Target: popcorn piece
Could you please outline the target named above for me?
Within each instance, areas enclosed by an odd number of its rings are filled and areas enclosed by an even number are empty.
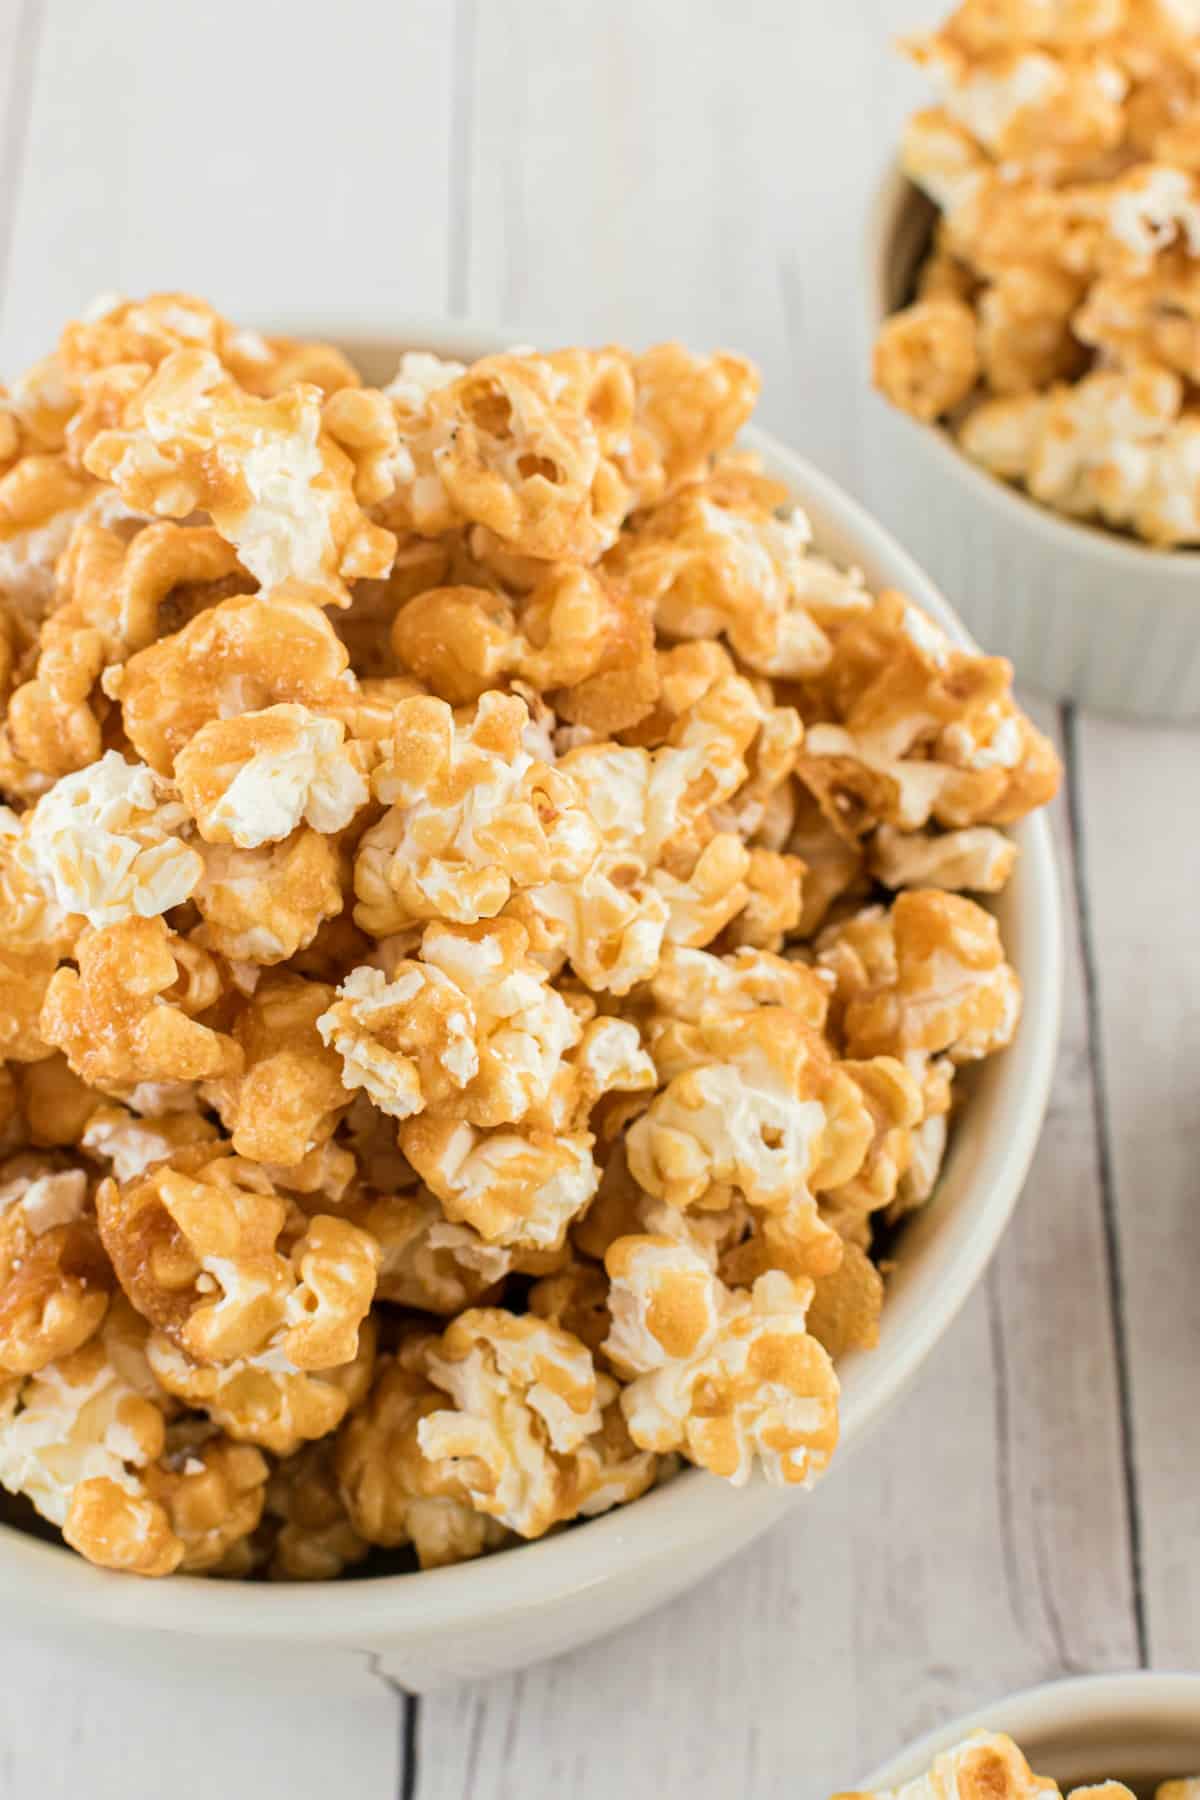
[[[91,1113],[79,1139],[80,1147],[95,1159],[107,1164],[114,1178],[121,1183],[134,1181],[156,1163],[167,1159],[177,1150],[202,1142],[214,1143],[218,1134],[212,1122],[198,1112],[179,1112],[156,1119],[146,1118],[124,1106],[103,1104],[100,1095],[92,1095],[100,1103]]]
[[[210,721],[263,711],[279,704],[299,704],[321,711],[336,700],[350,701],[354,682],[346,673],[348,656],[327,617],[302,589],[285,586],[267,595],[236,596],[203,611],[181,630],[147,647],[105,678],[106,691],[120,700],[125,729],[138,754],[159,773],[170,776],[178,752]]]
[[[1029,392],[1078,373],[1084,358],[1078,341],[1080,280],[1059,271],[1017,266],[1003,270],[978,297],[978,345],[980,361],[987,386],[995,394]]]
[[[1000,1800],[1051,1800],[1060,1794],[1056,1782],[1035,1775],[1015,1743],[1007,1737],[981,1731],[939,1756],[925,1776],[890,1794],[836,1796],[834,1800],[900,1800],[901,1793],[908,1800],[983,1800],[984,1795]]]
[[[468,1084],[479,1068],[470,1003],[441,969],[402,961],[390,980],[383,970],[365,965],[352,970],[338,990],[338,1002],[323,1013],[317,1024],[323,1041],[337,1054],[346,1090],[360,1088],[381,1110],[396,1118],[406,1118],[423,1109],[431,1096],[441,1097]]]
[[[225,1572],[258,1525],[263,1511],[269,1468],[266,1460],[257,1449],[183,1426],[168,1427],[165,1455],[147,1469],[142,1481],[150,1500],[164,1510],[172,1533],[183,1546],[178,1568],[184,1573]]]
[[[63,1168],[41,1158],[20,1156],[0,1165],[0,1374],[28,1375],[76,1351],[94,1334],[106,1312],[112,1281],[92,1219],[87,1213],[87,1176],[81,1168]]]
[[[356,1355],[359,1329],[373,1298],[379,1253],[375,1242],[350,1223],[322,1214],[306,1222],[302,1232],[288,1229],[286,1255],[277,1246],[288,1222],[288,1209],[257,1166],[202,1144],[179,1151],[131,1183],[102,1182],[96,1197],[101,1234],[124,1290],[153,1325],[196,1361],[228,1364],[278,1350],[292,1369],[325,1371],[351,1361]]]
[[[751,1292],[727,1290],[696,1253],[660,1237],[633,1237],[620,1240],[607,1253],[613,1327],[604,1350],[617,1367],[633,1377],[620,1400],[634,1443],[661,1453],[681,1448],[695,1463],[742,1487],[757,1463],[772,1484],[809,1486],[827,1467],[838,1437],[838,1382],[827,1353],[805,1328],[813,1284],[775,1273],[760,1277]]]
[[[311,1370],[295,1367],[280,1348],[270,1348],[256,1355],[216,1366],[194,1361],[164,1334],[153,1332],[147,1343],[148,1360],[163,1389],[191,1407],[198,1407],[236,1442],[253,1444],[279,1457],[292,1456],[303,1444],[328,1437],[366,1397],[375,1361],[377,1328],[373,1318],[367,1317],[359,1332],[357,1352],[351,1361],[327,1369]]]
[[[819,962],[836,974],[842,1033],[848,1054],[858,1057],[946,1053],[956,1065],[991,1054],[1012,1042],[1022,1002],[1017,977],[1005,960],[995,920],[970,900],[931,889],[900,894],[888,911],[877,907],[825,932],[818,941]]]
[[[65,913],[83,915],[92,927],[103,928],[134,916],[148,919],[182,903],[194,890],[202,870],[201,859],[180,834],[188,826],[188,813],[163,780],[143,764],[131,764],[111,750],[90,767],[61,779],[35,806],[18,853],[26,868]]]
[[[745,872],[746,900],[741,910],[730,923],[725,938],[728,944],[777,951],[782,949],[785,940],[798,929],[804,913],[803,890],[805,866],[800,858],[755,847],[751,852]]]
[[[161,606],[176,590],[203,591],[217,598],[239,567],[231,550],[210,527],[183,528],[165,523],[138,530],[131,540],[96,517],[91,506],[80,517],[57,569],[61,600],[41,626],[35,675],[16,690],[9,704],[6,731],[12,751],[28,768],[54,778],[86,767],[100,758],[108,703],[95,689],[103,671],[154,640]]]
[[[745,358],[724,351],[708,356],[697,355],[679,343],[669,342],[654,346],[631,360],[635,395],[635,429],[629,453],[617,454],[634,486],[637,506],[646,506],[705,474],[711,458],[733,442],[752,412],[759,390],[759,374]]]
[[[336,919],[344,906],[337,847],[331,840],[304,826],[283,842],[245,851],[226,844],[202,847],[203,872],[192,897],[204,920],[197,939],[231,962],[268,966],[285,962],[314,942],[323,921]]]
[[[669,728],[666,743],[654,750],[602,742],[572,750],[557,765],[581,792],[587,812],[601,834],[601,850],[582,880],[534,886],[509,906],[529,929],[536,954],[556,969],[567,958],[587,987],[622,995],[654,972],[665,940],[700,946],[711,941],[747,903],[750,856],[734,832],[714,832],[713,820],[747,782],[747,755],[764,729],[764,711],[748,682],[733,674],[729,660],[713,646],[697,695]]]
[[[409,601],[396,616],[391,639],[400,662],[427,683],[435,694],[455,705],[475,703],[486,690],[514,677],[549,695],[556,712],[567,721],[606,733],[628,728],[647,714],[658,694],[653,625],[644,605],[619,586],[576,564],[559,564],[545,570],[519,613],[505,597],[473,587],[434,588]]]
[[[58,571],[65,602],[46,621],[41,634],[42,661],[64,648],[68,635],[82,630],[99,636],[106,664],[124,661],[129,654],[150,645],[159,635],[165,617],[177,615],[180,590],[197,591],[222,599],[229,584],[243,573],[232,550],[212,527],[135,522],[131,538],[128,520],[105,521],[104,514],[94,507],[75,529]]]
[[[798,679],[822,669],[831,657],[828,640],[805,606],[811,526],[799,509],[776,507],[774,484],[745,480],[738,487],[718,477],[687,489],[647,514],[606,560],[654,610],[657,626],[668,638],[711,639],[725,633],[742,662],[757,672]]]
[[[6,603],[24,621],[37,625],[55,597],[55,566],[83,510],[96,494],[96,484],[71,466],[63,454],[26,454],[0,478],[0,588]]]
[[[549,1250],[559,1248],[570,1222],[584,1210],[596,1191],[600,1175],[591,1155],[591,1135],[583,1132],[567,1135],[544,1129],[482,1131],[464,1122],[423,1117],[407,1120],[400,1133],[401,1149],[442,1204],[450,1221],[469,1225],[489,1243],[512,1248]]]
[[[838,639],[834,660],[821,685],[839,723],[810,726],[799,761],[799,773],[835,830],[854,837],[876,822],[913,832],[932,819],[944,826],[1011,823],[1052,798],[1062,772],[1052,745],[1017,708],[1011,696],[1012,669],[1003,659],[982,657],[956,648],[925,615],[898,593],[881,593],[870,612],[850,622]]]
[[[419,1371],[404,1366],[414,1359],[410,1352],[402,1360],[382,1359],[369,1399],[343,1426],[337,1445],[336,1464],[340,1492],[354,1530],[369,1542],[393,1549],[412,1543],[423,1569],[469,1560],[504,1543],[509,1535],[497,1521],[472,1507],[465,1484],[453,1467],[431,1463],[422,1453],[417,1437],[421,1421],[441,1408],[444,1396]]]
[[[742,948],[722,958],[701,950],[668,945],[649,988],[658,1011],[672,1019],[697,1024],[708,1017],[748,1013],[765,1006],[785,1008],[819,1032],[823,1027],[828,1013],[829,985],[819,972],[804,964],[753,948]]]
[[[182,518],[198,510],[208,510],[217,529],[237,550],[241,561],[266,590],[290,578],[321,590],[336,605],[347,599],[346,578],[386,575],[396,544],[391,534],[370,523],[353,497],[353,464],[321,428],[321,395],[311,386],[293,385],[270,399],[257,399],[240,388],[210,351],[188,349],[171,352],[125,408],[120,428],[98,432],[83,454],[89,472],[113,483],[129,504],[158,516]]]
[[[350,1206],[348,1216],[378,1242],[382,1253],[376,1298],[429,1313],[452,1316],[470,1306],[499,1299],[498,1291],[512,1272],[540,1275],[564,1261],[565,1250],[544,1251],[505,1247],[487,1241],[468,1225],[450,1222],[437,1198],[420,1186],[411,1192],[369,1195]]]
[[[454,1410],[430,1410],[417,1424],[417,1441],[422,1454],[433,1463],[448,1462],[459,1476],[474,1507],[528,1539],[542,1536],[552,1525],[583,1510],[597,1511],[650,1485],[654,1460],[643,1456],[618,1474],[604,1430],[603,1412],[616,1395],[615,1383],[596,1374],[587,1348],[554,1324],[488,1309],[463,1313],[425,1353],[428,1378],[454,1400]]]
[[[880,329],[874,349],[873,378],[876,387],[892,404],[928,424],[956,410],[971,394],[979,378],[980,360],[975,317],[971,307],[951,298],[921,300],[888,318]]]
[[[204,840],[251,849],[286,838],[303,823],[326,835],[342,831],[368,799],[368,787],[355,748],[344,744],[345,729],[339,720],[319,717],[303,706],[291,703],[225,720],[215,720],[202,727],[176,758],[176,774],[182,797]]]
[[[619,438],[632,424],[633,388],[624,364],[608,354],[568,351],[549,356],[519,352],[483,358],[448,382],[414,387],[403,379],[395,388],[400,449],[396,462],[396,487],[385,516],[428,537],[464,519],[484,526],[522,555],[590,561],[614,539],[631,498],[614,462],[604,454],[596,420],[591,416],[597,372],[605,374],[603,434]],[[613,377],[620,390],[613,418]]]
[[[333,999],[333,989],[281,971],[266,975],[237,1014],[230,1033],[243,1052],[242,1071],[206,1088],[206,1098],[216,1106],[237,1154],[259,1163],[293,1169],[330,1137],[348,1102],[338,1057],[323,1046],[318,1022]]]
[[[188,1015],[208,1004],[211,996],[202,990],[203,1005],[194,1007],[188,1002],[189,965],[204,954],[171,933],[160,918],[129,918],[102,930],[86,930],[76,946],[77,970],[59,967],[47,988],[39,1027],[46,1044],[63,1050],[73,1071],[92,1085],[120,1084],[141,1078],[156,1081],[207,1079],[239,1069],[242,1052],[232,1040]]]
[[[841,1072],[855,1083],[872,1120],[872,1138],[858,1169],[846,1182],[828,1187],[821,1197],[822,1217],[836,1228],[842,1239],[870,1247],[869,1216],[894,1203],[902,1180],[913,1160],[913,1133],[923,1120],[923,1097],[919,1083],[900,1060],[880,1055],[869,1061],[847,1061],[840,1064]]]
[[[496,916],[513,891],[547,880],[573,881],[585,872],[596,851],[596,834],[568,777],[533,758],[522,742],[530,715],[522,700],[490,692],[482,697],[470,725],[459,725],[446,703],[431,699],[412,699],[396,706],[391,751],[372,776],[373,791],[391,810],[361,841],[355,868],[358,924],[378,937],[422,920],[441,917],[463,923]]]
[[[905,833],[886,825],[880,827],[871,842],[870,862],[873,875],[888,888],[934,887],[953,892],[997,893],[1005,887],[1019,855],[1015,843],[1001,832],[982,826],[941,833]]]
[[[841,1248],[817,1216],[814,1192],[849,1179],[859,1168],[870,1138],[870,1126],[857,1088],[837,1072],[823,1039],[802,1018],[783,1009],[763,1007],[729,1019],[709,1015],[696,1025],[678,1027],[655,1043],[655,1059],[668,1084],[626,1135],[630,1170],[636,1182],[649,1193],[680,1207],[720,1205],[719,1195],[742,1194],[754,1207],[787,1216],[789,1235],[804,1239],[812,1273],[836,1266]]]
[[[502,920],[486,926],[428,927],[421,939],[421,961],[400,961],[389,980],[379,969],[356,968],[339,989],[342,999],[318,1023],[323,1037],[342,1056],[344,1084],[363,1087],[380,1108],[401,1120],[434,1105],[476,1125],[491,1126],[519,1121],[546,1100],[564,1054],[579,1041],[581,1028],[574,1012],[547,982],[545,972],[526,957],[527,935],[514,920]]]

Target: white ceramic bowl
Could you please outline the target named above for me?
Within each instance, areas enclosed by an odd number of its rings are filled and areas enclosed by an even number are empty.
[[[864,1791],[890,1790],[924,1773],[936,1755],[979,1728],[1007,1733],[1018,1743],[1037,1773],[1052,1776],[1063,1786],[1118,1778],[1148,1797],[1157,1782],[1174,1777],[1200,1775],[1200,1674],[1165,1674],[1140,1672],[1059,1681],[1032,1689],[981,1708],[920,1740],[861,1784]]]
[[[376,1657],[375,1666],[414,1690],[511,1669],[571,1648],[625,1624],[687,1589],[782,1517],[796,1499],[760,1483],[741,1491],[690,1471],[635,1503],[555,1536],[475,1563],[424,1573],[311,1586],[243,1585],[177,1577],[158,1583],[109,1574],[54,1545],[0,1526],[0,1582],[4,1626],[71,1638],[112,1660],[148,1656],[270,1675],[298,1674],[328,1685],[339,1663]],[[1024,983],[1027,1005],[1014,1046],[984,1066],[971,1103],[960,1119],[937,1197],[904,1232],[876,1351],[844,1360],[842,1438],[832,1480],[949,1327],[985,1267],[1019,1194],[1041,1125],[1055,1058],[1060,998],[1060,919],[1055,867],[1046,823],[1034,817],[1015,832],[1023,851],[1016,875],[997,907],[1008,952]],[[773,474],[786,481],[811,516],[819,545],[835,557],[862,567],[872,586],[905,589],[959,641],[969,640],[946,603],[910,559],[859,507],[805,462],[761,434],[749,434]],[[404,327],[286,319],[273,325],[334,338],[372,381],[390,377],[402,348],[419,347],[469,359],[518,340],[517,335],[420,322]]]
[[[880,401],[879,412],[889,451],[916,547],[932,574],[951,592],[968,628],[989,648],[1012,659],[1021,683],[1100,710],[1145,719],[1188,721],[1200,718],[1200,552],[1155,550],[1102,528],[1061,517],[971,462],[944,428],[919,422]],[[908,301],[917,264],[927,248],[935,210],[895,166],[880,187],[868,226],[867,271],[871,332]]]

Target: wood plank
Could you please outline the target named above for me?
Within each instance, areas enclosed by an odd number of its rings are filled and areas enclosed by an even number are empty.
[[[1016,1686],[1067,1671],[1125,1666],[1137,1659],[1113,1342],[1079,939],[1070,910],[1064,1047],[1046,1133],[1021,1206],[992,1271],[943,1346],[873,1440],[777,1530],[706,1586],[629,1632],[552,1665],[422,1701],[417,1791],[421,1800],[504,1800],[551,1789],[568,1799],[781,1794],[818,1800],[933,1723]],[[1070,899],[1074,877],[1063,803],[1053,814]]]
[[[409,0],[396,8],[345,0],[335,15],[314,0],[211,0],[194,30],[158,0],[49,0],[35,85],[0,340],[4,367],[17,368],[49,346],[57,327],[101,291],[195,290],[238,317],[268,316],[277,306],[343,316],[358,306],[393,306],[397,314],[444,310],[448,267],[452,10],[440,0]]]
[[[1167,1668],[1200,1665],[1200,1572],[1194,1552],[1200,1537],[1200,1411],[1193,1400],[1200,1359],[1200,1310],[1196,1302],[1196,1273],[1200,1266],[1200,1206],[1196,1179],[1200,1128],[1195,1071],[1200,1055],[1200,940],[1197,936],[1195,898],[1200,879],[1200,845],[1192,821],[1200,776],[1200,736],[1086,718],[1077,731],[1082,752],[1080,802],[1109,1129],[1113,1218],[1119,1241],[1120,1323],[1128,1348],[1146,1635],[1151,1662]]]

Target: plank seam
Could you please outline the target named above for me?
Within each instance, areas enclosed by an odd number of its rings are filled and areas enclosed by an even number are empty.
[[[993,1263],[985,1278],[984,1288],[993,1370],[993,1400],[997,1448],[996,1479],[1005,1579],[1010,1609],[1019,1628],[1024,1626],[1024,1606],[1013,1529],[1013,1499],[1010,1423],[1010,1389],[1007,1350]]]
[[[364,1657],[368,1673],[383,1684],[399,1702],[398,1715],[398,1773],[396,1793],[397,1800],[413,1800],[416,1793],[418,1766],[417,1742],[419,1711],[419,1698],[386,1671],[383,1665],[382,1653],[365,1650],[357,1652]]]
[[[448,282],[448,304],[450,315],[459,319],[468,315],[472,226],[472,202],[471,163],[474,147],[474,87],[477,28],[476,0],[456,0],[452,37],[452,73],[449,172],[450,232]]]
[[[1129,1346],[1129,1324],[1118,1220],[1107,1083],[1101,1032],[1102,1010],[1093,919],[1087,880],[1086,845],[1081,792],[1081,761],[1076,707],[1069,703],[1062,708],[1062,730],[1067,778],[1066,796],[1073,861],[1072,881],[1080,934],[1094,1126],[1117,1381],[1123,1469],[1138,1660],[1146,1668],[1150,1660],[1143,1557],[1143,1527],[1135,1459],[1135,1440]]]
[[[420,1697],[412,1692],[402,1692],[401,1738],[401,1764],[398,1800],[414,1800],[417,1792],[419,1767],[418,1733],[419,1729]]]

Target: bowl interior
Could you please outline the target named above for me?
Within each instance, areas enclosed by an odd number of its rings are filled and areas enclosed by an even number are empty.
[[[664,1542],[683,1550],[719,1539],[732,1551],[774,1521],[793,1501],[760,1481],[741,1491],[694,1471],[631,1505],[548,1539],[457,1568],[306,1587],[226,1584],[175,1576],[169,1583],[133,1582],[90,1567],[71,1552],[0,1524],[0,1576],[15,1599],[165,1631],[272,1639],[308,1634],[330,1641],[348,1640],[358,1633],[503,1618],[510,1610],[579,1592],[637,1565],[661,1560]],[[970,1104],[959,1118],[936,1197],[900,1233],[878,1349],[843,1360],[842,1460],[901,1390],[957,1314],[989,1259],[1020,1191],[1044,1114],[1057,1043],[1061,978],[1060,923],[1055,865],[1045,820],[1035,816],[1013,832],[1022,852],[1017,874],[995,907],[1008,953],[1024,984],[1026,1008],[1013,1047],[978,1070]],[[812,520],[818,547],[838,561],[861,567],[871,588],[901,587],[964,645],[971,641],[943,598],[888,534],[827,478],[764,433],[745,434],[772,472],[788,483]],[[428,321],[372,328],[283,319],[270,328],[321,333],[339,343],[370,382],[389,380],[402,350],[415,347],[468,360],[528,336]]]
[[[991,1704],[930,1734],[867,1779],[869,1791],[887,1790],[920,1776],[936,1755],[977,1728],[1007,1733],[1018,1742],[1035,1770],[1067,1786],[1117,1778],[1151,1800],[1155,1785],[1165,1779],[1200,1774],[1200,1675],[1140,1673],[1057,1682]]]

